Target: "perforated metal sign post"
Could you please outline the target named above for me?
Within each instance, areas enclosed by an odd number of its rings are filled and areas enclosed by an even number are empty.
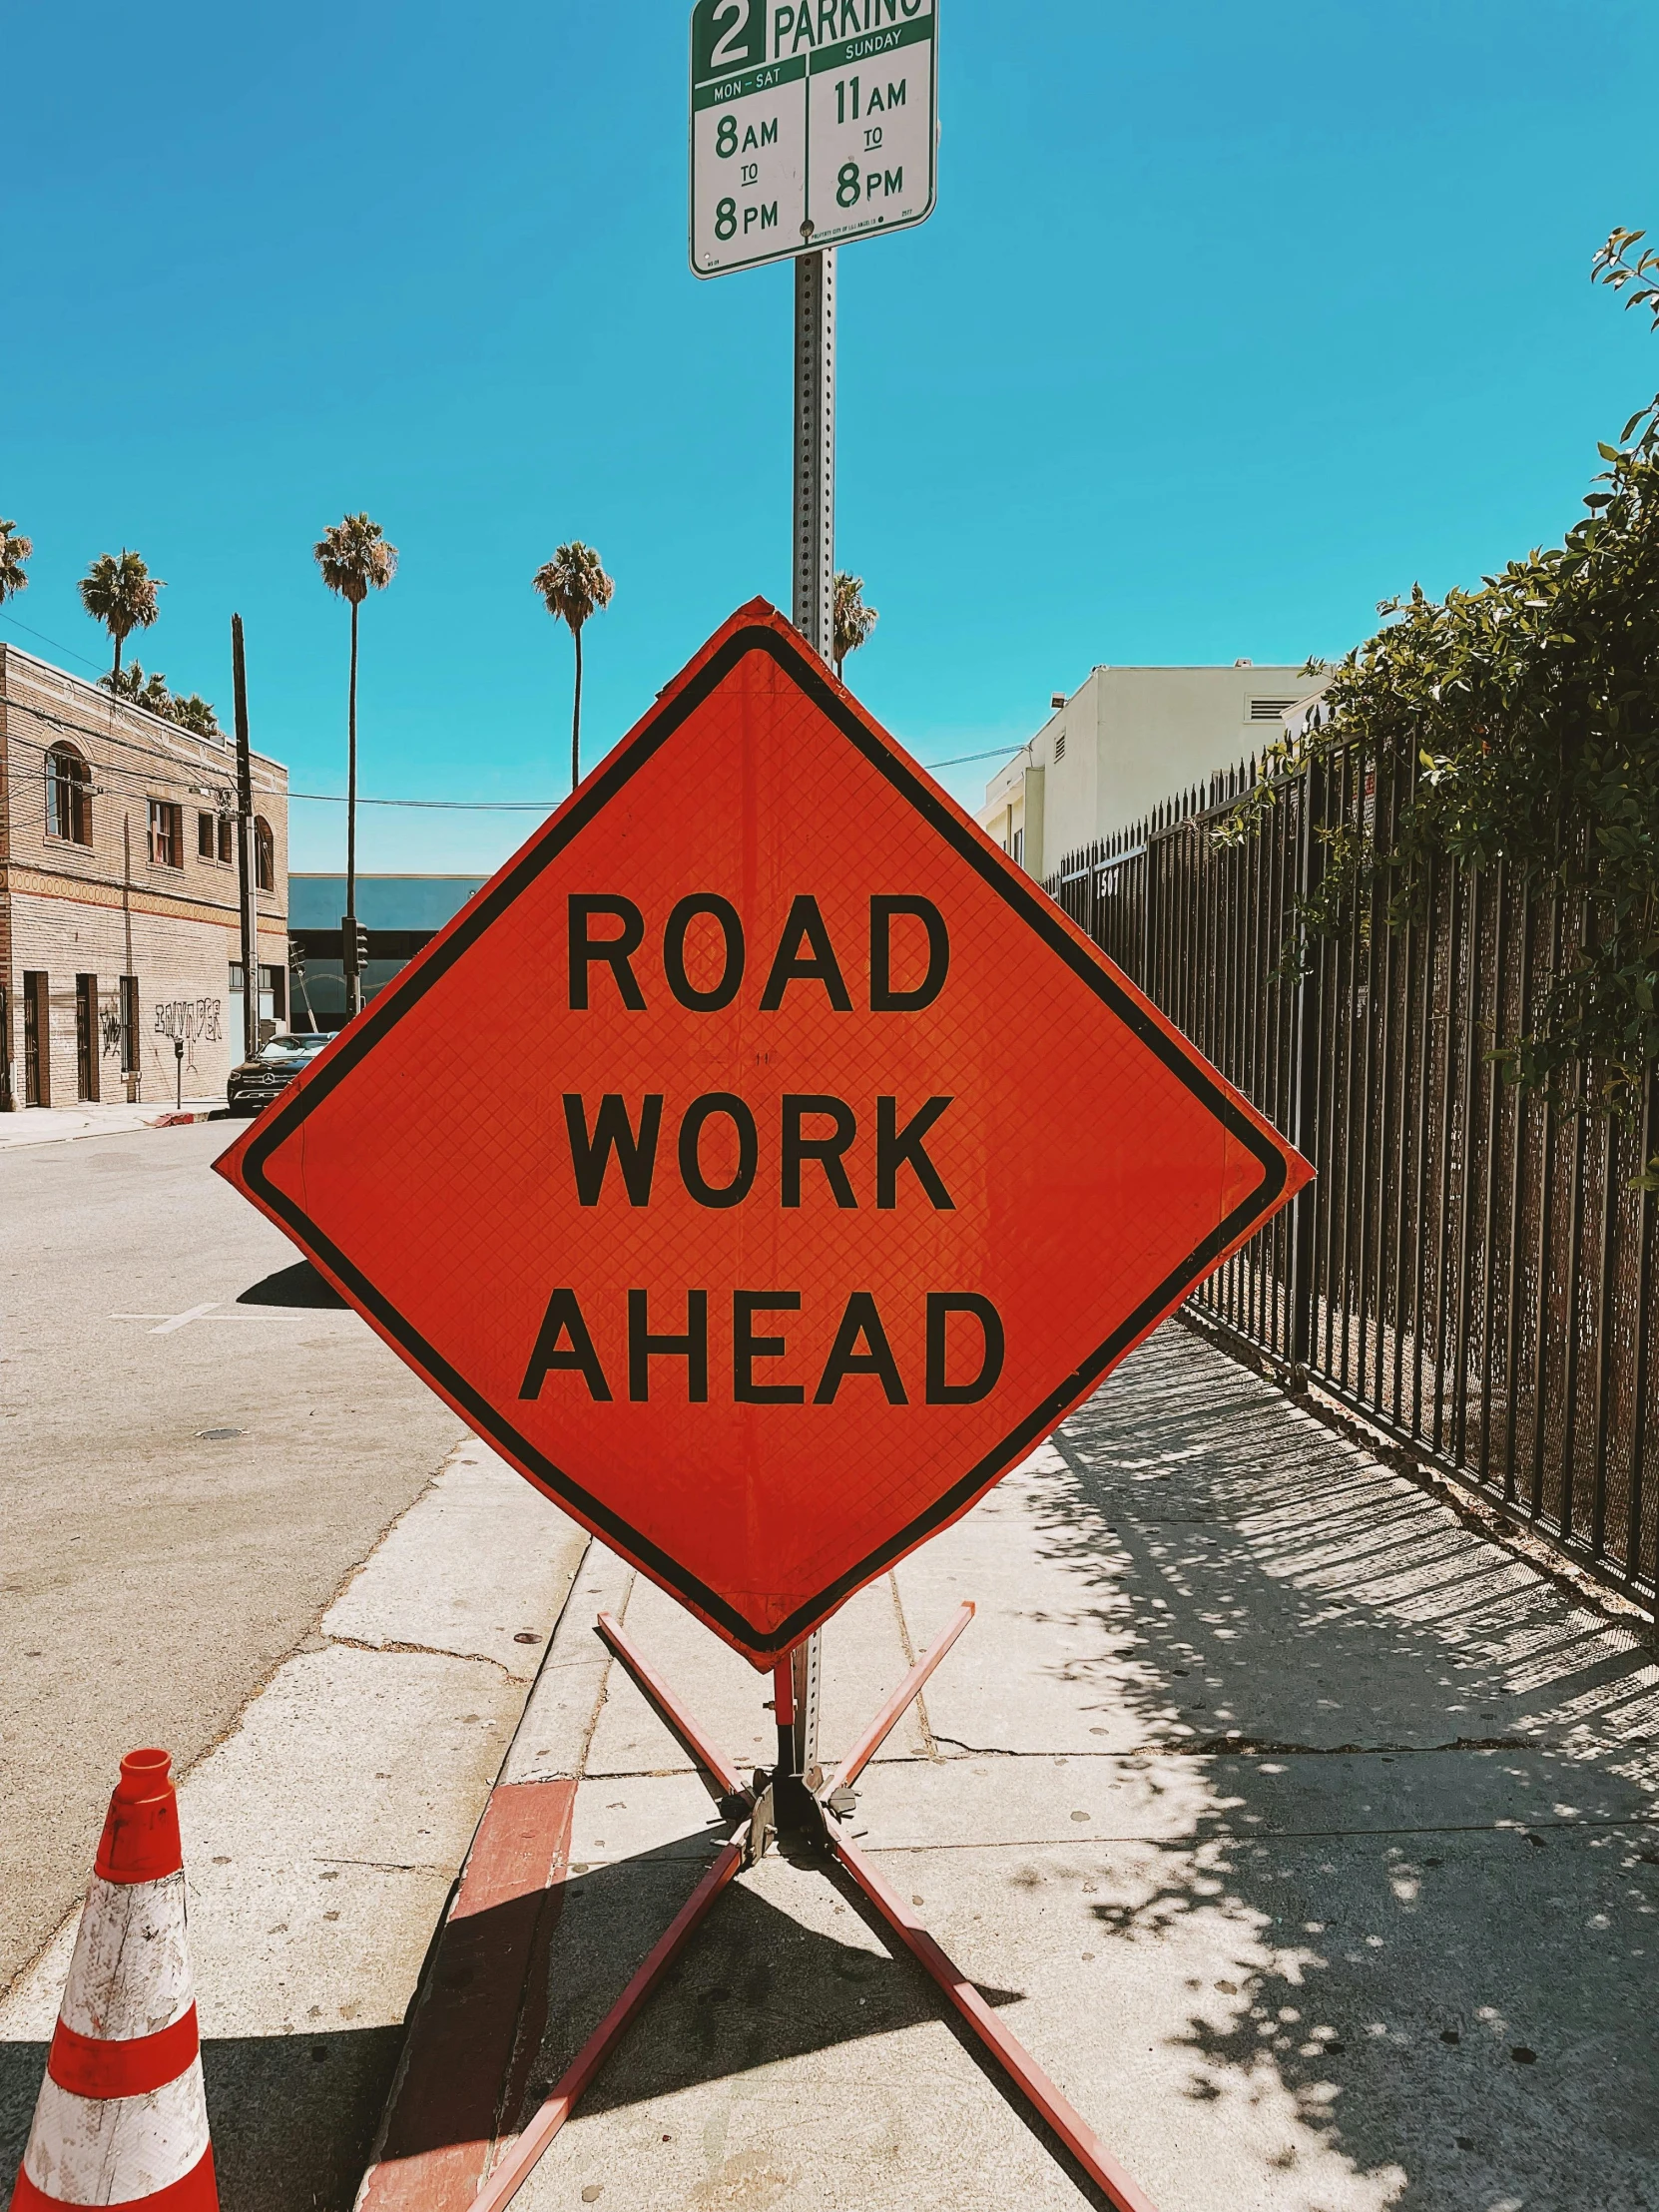
[[[219,1163],[422,1377],[515,1466],[761,1667],[772,1665],[860,1586],[969,1506],[1307,1178],[1307,1166],[857,705],[776,611],[757,600],[731,619],[557,814]]]
[[[697,0],[691,34],[691,267],[705,277],[918,224],[932,212],[935,185],[936,109],[936,8],[933,0],[815,0],[785,7],[770,0]]]

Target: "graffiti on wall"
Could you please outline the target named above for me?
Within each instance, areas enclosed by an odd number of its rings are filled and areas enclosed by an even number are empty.
[[[220,998],[205,998],[158,1003],[154,1010],[154,1031],[172,1041],[183,1041],[186,1047],[185,1064],[188,1069],[196,1069],[195,1047],[198,1042],[218,1043],[223,1041],[223,1002]]]

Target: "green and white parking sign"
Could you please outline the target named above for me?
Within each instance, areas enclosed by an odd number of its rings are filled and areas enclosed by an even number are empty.
[[[691,267],[699,276],[709,276],[918,224],[932,212],[935,192],[937,0],[696,0],[691,37]]]

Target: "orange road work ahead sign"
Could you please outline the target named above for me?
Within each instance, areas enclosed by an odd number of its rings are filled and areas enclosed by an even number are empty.
[[[759,599],[733,617],[557,814],[219,1163],[421,1377],[519,1470],[761,1666],[792,1645],[861,1585],[969,1506],[1310,1176],[1310,1169],[843,691],[781,616]]]

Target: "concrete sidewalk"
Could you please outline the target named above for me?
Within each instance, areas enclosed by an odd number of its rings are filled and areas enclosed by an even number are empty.
[[[224,2212],[346,2212],[367,2156],[429,1941],[589,1541],[584,1533],[470,1436],[342,1588],[299,1650],[277,1667],[229,1732],[183,1779],[180,1798],[192,1943],[213,2138]],[[79,1905],[0,2007],[0,2188],[7,2188],[24,2146],[79,1922]],[[83,1859],[89,1876],[99,1828],[88,1822]]]
[[[173,1100],[133,1104],[124,1102],[86,1103],[63,1107],[29,1108],[0,1115],[0,1152],[103,1135],[121,1135],[185,1120],[192,1122],[224,1117],[227,1109],[224,1094],[213,1098],[184,1098],[182,1114]]]
[[[1164,2212],[1630,2212],[1659,2203],[1659,2038],[1649,1994],[1659,1939],[1659,1835],[1654,1806],[1659,1685],[1650,1653],[1184,1329],[1171,1324],[1046,1447],[961,1522],[852,1602],[826,1633],[828,1753],[842,1745],[964,1595],[980,1613],[863,1783],[853,1832]],[[849,1889],[774,1857],[735,1884],[520,2198],[523,2212],[596,2204],[605,2212],[1034,2208],[1097,2202],[954,2032],[920,1971],[891,1955]],[[571,1606],[520,1732],[508,1778],[579,1773],[544,1999],[526,2008],[511,2076],[519,2125],[602,2013],[727,1831],[683,1755]],[[745,1768],[768,1756],[767,1683],[646,1583],[621,1575],[629,1630]]]

